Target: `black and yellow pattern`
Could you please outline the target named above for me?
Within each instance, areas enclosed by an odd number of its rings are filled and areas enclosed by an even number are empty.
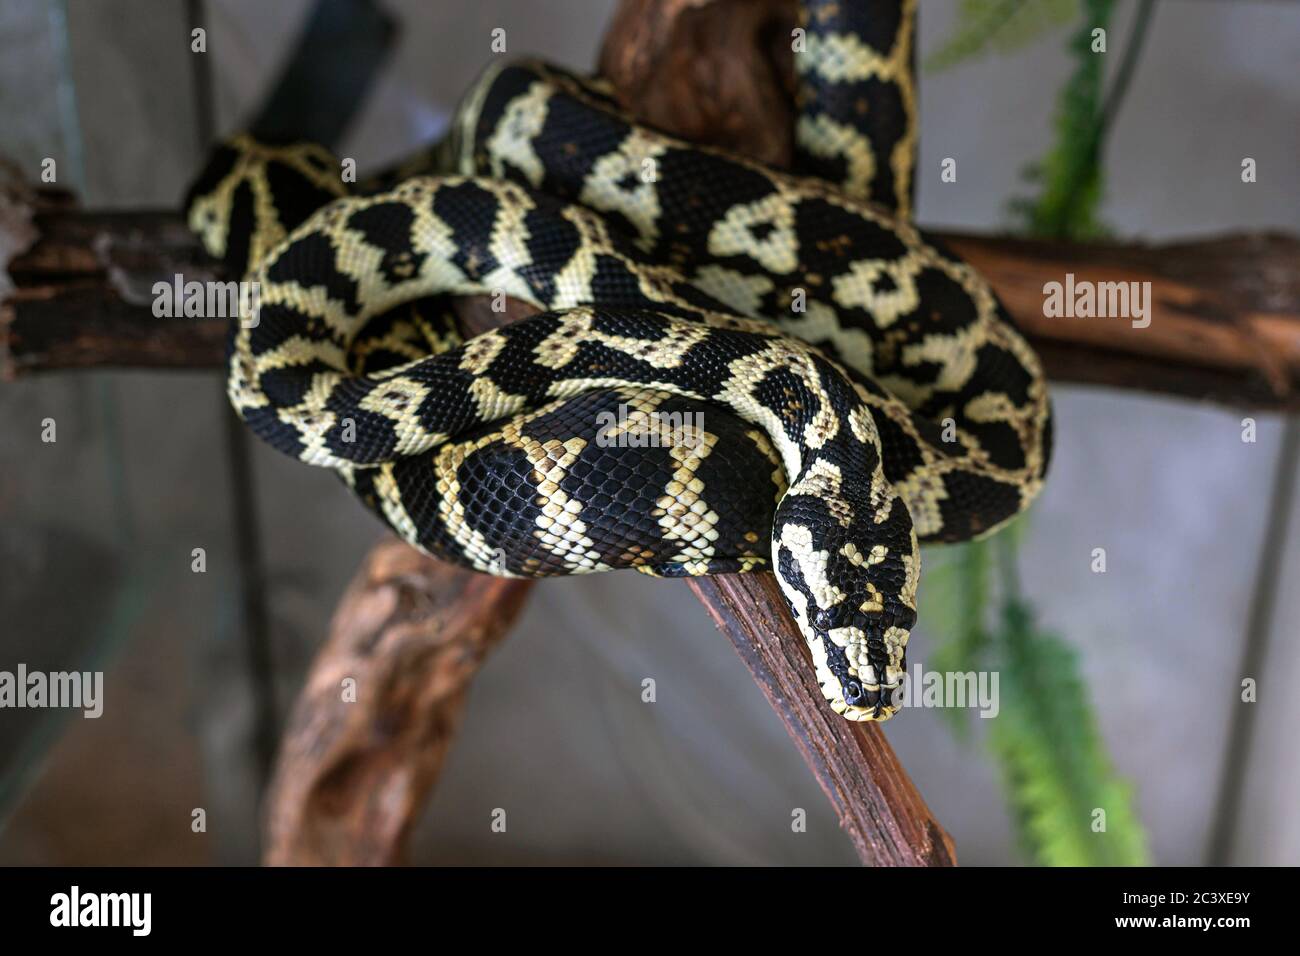
[[[237,140],[195,188],[190,220],[209,246],[261,283],[261,305],[256,326],[236,328],[231,339],[229,397],[243,419],[262,439],[303,461],[337,469],[359,497],[411,543],[439,556],[490,573],[542,576],[629,568],[676,576],[772,567],[809,644],[830,706],[850,719],[883,719],[896,711],[906,643],[915,618],[920,541],[956,541],[992,531],[1024,509],[1038,492],[1049,460],[1050,412],[1042,369],[986,283],[908,222],[916,121],[911,75],[912,4],[871,4],[871,23],[844,19],[836,4],[807,3],[799,166],[816,176],[781,172],[644,128],[622,114],[599,84],[535,61],[494,67],[472,89],[444,147],[431,154],[445,174],[394,178],[306,214],[333,189],[315,175],[327,166],[313,147],[266,147]],[[462,294],[507,294],[546,311],[509,327],[460,342],[445,308],[445,297]],[[607,423],[632,411],[655,438],[665,422],[702,417],[692,442],[646,440],[646,430]],[[298,170],[309,192],[290,201],[260,199],[293,190],[286,171]]]

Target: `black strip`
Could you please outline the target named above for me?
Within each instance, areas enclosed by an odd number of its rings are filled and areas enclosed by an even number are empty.
[[[318,0],[286,66],[251,126],[253,136],[267,142],[312,141],[331,147],[340,140],[348,123],[357,111],[390,50],[397,31],[393,20],[370,0]]]

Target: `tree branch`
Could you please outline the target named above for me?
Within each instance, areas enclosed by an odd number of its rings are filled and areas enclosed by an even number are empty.
[[[776,579],[771,572],[692,578],[689,583],[719,628],[729,639],[782,721],[840,818],[841,824],[865,864],[881,866],[951,866],[957,862],[951,838],[940,826],[892,750],[880,725],[847,721],[829,709],[816,682],[806,642],[788,612]]]
[[[941,238],[986,277],[1042,359],[1051,380],[1131,389],[1268,409],[1300,409],[1300,238],[1278,233],[1243,233],[1156,245],[1131,242],[1077,243],[951,234]],[[1044,285],[1063,282],[1072,273],[1076,283],[1150,283],[1146,327],[1137,327],[1128,319],[1047,317],[1044,313]]]
[[[1160,245],[1123,242],[1080,244],[940,232],[938,236],[986,276],[1039,353],[1053,381],[1116,387],[1274,410],[1300,409],[1300,239],[1282,234],[1240,234]],[[40,371],[93,367],[217,368],[224,362],[224,320],[153,317],[151,286],[157,281],[221,279],[174,212],[81,212],[61,207],[40,211],[34,220],[42,238],[10,265],[16,293],[0,307],[0,375],[9,378]],[[1150,282],[1151,325],[1137,329],[1126,319],[1044,317],[1044,284],[1063,281],[1069,272],[1080,282]]]
[[[316,658],[283,739],[266,803],[266,863],[273,865],[387,865],[405,861],[407,839],[458,728],[469,683],[488,654],[513,624],[534,581],[496,578],[453,567],[426,556],[390,536],[371,550],[336,610],[329,639]]]

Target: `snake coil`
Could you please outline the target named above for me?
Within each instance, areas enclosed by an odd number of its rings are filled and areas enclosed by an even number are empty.
[[[261,285],[258,321],[236,324],[230,339],[228,392],[235,409],[260,438],[306,463],[334,468],[365,504],[412,544],[447,560],[492,573],[540,577],[628,568],[671,577],[772,568],[811,650],[823,694],[838,713],[855,720],[883,719],[896,712],[920,571],[919,541],[958,541],[991,532],[1026,508],[1041,487],[1050,454],[1050,406],[1040,365],[983,278],[908,221],[917,130],[912,55],[914,2],[853,4],[806,0],[794,172],[780,171],[638,125],[615,104],[607,85],[536,61],[493,67],[472,88],[454,118],[451,140],[403,170],[349,196],[329,151],[311,144],[269,145],[240,135],[217,151],[187,200],[190,222],[211,252]],[[510,295],[544,311],[515,324],[462,342],[447,300],[465,294]]]

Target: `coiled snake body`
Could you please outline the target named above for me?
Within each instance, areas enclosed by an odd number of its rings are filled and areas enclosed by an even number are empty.
[[[1024,509],[1041,487],[1049,455],[1050,411],[1041,367],[982,278],[907,221],[916,125],[911,69],[912,5],[810,3],[803,4],[807,51],[795,55],[801,85],[795,173],[779,171],[637,125],[616,106],[606,85],[534,61],[493,68],[476,84],[457,113],[450,141],[431,154],[443,174],[398,176],[348,196],[336,160],[318,145],[269,146],[241,136],[219,150],[190,194],[189,219],[211,252],[260,283],[260,313],[231,333],[228,392],[235,409],[260,438],[305,462],[335,468],[361,499],[409,542],[445,559],[491,573],[538,576],[629,568],[667,576],[773,569],[812,653],[822,691],[836,712],[855,720],[883,719],[896,712],[920,569],[918,541],[957,541],[991,531]],[[545,310],[505,328],[460,341],[446,298],[465,294],[506,295]]]

